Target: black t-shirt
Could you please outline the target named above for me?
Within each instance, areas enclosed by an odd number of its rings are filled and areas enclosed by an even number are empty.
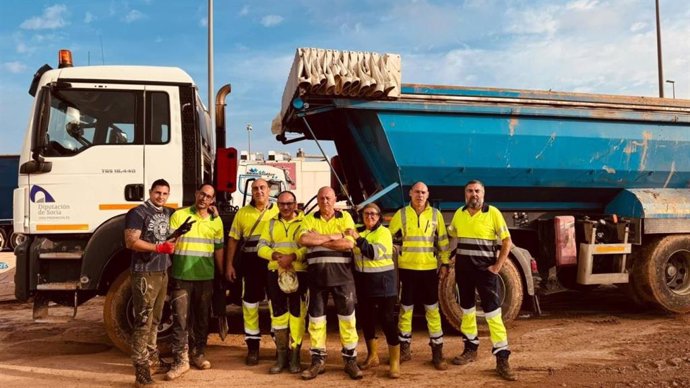
[[[156,244],[164,242],[170,233],[169,220],[173,210],[164,206],[160,211],[149,200],[127,212],[126,216],[126,229],[134,229],[141,230],[140,240]],[[131,262],[131,270],[134,272],[164,272],[171,264],[171,260],[169,254],[161,254],[153,252],[140,252],[132,251]]]

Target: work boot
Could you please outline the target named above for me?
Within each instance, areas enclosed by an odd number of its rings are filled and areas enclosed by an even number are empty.
[[[435,344],[431,343],[432,353],[432,362],[436,370],[447,370],[448,366],[443,356],[443,344]]]
[[[135,387],[137,388],[144,387],[149,388],[158,387],[159,385],[152,379],[149,366],[148,364],[135,364]]]
[[[401,354],[400,349],[400,345],[396,345],[394,346],[388,345],[389,353],[389,378],[396,379],[400,377],[400,356]]]
[[[193,355],[192,354],[191,361],[192,365],[194,365],[197,369],[202,370],[211,369],[211,362],[205,359],[205,355],[202,353],[198,353]]]
[[[288,352],[289,334],[288,329],[277,329],[275,331],[276,353],[277,351],[276,362],[269,370],[269,374],[277,374],[282,372],[282,370],[286,368],[288,363]]]
[[[401,357],[400,359],[401,363],[405,361],[410,361],[411,359],[411,349],[410,347],[411,343],[409,342],[401,342],[400,345],[400,351]]]
[[[325,359],[321,356],[316,355],[312,355],[312,359],[311,364],[307,369],[302,372],[301,377],[304,380],[310,380],[316,378],[320,374],[325,373]]]
[[[508,381],[515,381],[518,379],[516,374],[512,370],[509,364],[508,357],[497,357],[496,360],[497,361],[496,366],[496,370],[499,375],[504,379]]]
[[[301,354],[300,356],[301,350],[301,345],[297,345],[293,350],[292,348],[290,355],[289,368],[289,372],[293,374],[300,373],[301,371],[301,359],[300,361]]]
[[[175,355],[174,361],[169,371],[165,375],[165,380],[171,381],[181,376],[187,372],[190,368],[189,361],[189,356],[187,352],[183,352],[183,353]]]
[[[476,361],[478,356],[476,349],[471,349],[465,346],[463,353],[453,358],[452,363],[456,365],[465,365],[471,362]]]
[[[149,364],[150,374],[153,375],[160,374],[164,374],[168,372],[171,366],[171,364],[161,359],[161,358],[157,356],[149,359]]]
[[[378,366],[380,362],[377,351],[377,342],[375,338],[366,341],[367,351],[367,356],[364,362],[358,366],[362,370],[366,370],[370,368]]]
[[[248,348],[247,357],[246,355],[245,364],[248,366],[253,366],[258,365],[259,359],[259,347],[260,341],[251,339],[246,341]]]
[[[343,360],[345,364],[344,371],[348,374],[351,379],[356,380],[361,379],[364,375],[358,366],[356,361],[356,357],[352,356],[343,356]]]

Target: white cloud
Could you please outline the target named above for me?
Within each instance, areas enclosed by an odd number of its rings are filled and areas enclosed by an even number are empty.
[[[87,11],[84,17],[84,23],[88,24],[95,20],[96,20],[96,18],[92,13]]]
[[[199,21],[199,26],[202,27],[207,28],[208,26],[208,17],[202,17]]]
[[[242,9],[240,10],[239,15],[241,16],[245,16],[249,14],[250,10],[249,6],[248,5],[244,5]]]
[[[527,9],[511,9],[507,11],[507,15],[510,22],[505,28],[505,32],[515,34],[544,34],[551,35],[557,32],[559,26],[559,22],[554,14],[556,10],[556,8],[546,7],[541,9],[537,8]]]
[[[267,15],[262,18],[260,23],[265,27],[272,27],[277,25],[281,23],[284,19],[282,16],[278,15]]]
[[[16,51],[19,53],[24,54],[29,52],[32,51],[24,42],[18,42],[16,46]]]
[[[130,23],[146,18],[146,15],[141,12],[137,10],[130,10],[127,14],[124,19],[126,23]]]
[[[6,70],[10,72],[15,74],[24,72],[27,68],[27,66],[26,65],[22,63],[17,61],[12,61],[14,62],[7,62],[2,64],[2,67]]]
[[[598,0],[576,0],[571,2],[566,5],[566,9],[571,10],[590,10],[594,8],[594,7],[598,5]]]
[[[30,30],[51,29],[55,29],[63,27],[68,24],[64,17],[67,12],[67,7],[61,3],[53,6],[48,7],[43,10],[43,14],[26,20],[20,24],[20,28]]]
[[[629,30],[632,32],[639,32],[647,28],[647,23],[643,22],[636,22],[631,25]]]

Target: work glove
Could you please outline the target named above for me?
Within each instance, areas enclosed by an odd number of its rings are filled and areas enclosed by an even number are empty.
[[[187,219],[171,234],[170,234],[166,240],[176,239],[190,231],[192,226],[196,221],[190,221],[191,217],[187,217]]]
[[[155,245],[155,249],[156,253],[172,254],[174,252],[175,244],[171,242],[165,241],[167,242],[160,243]]]

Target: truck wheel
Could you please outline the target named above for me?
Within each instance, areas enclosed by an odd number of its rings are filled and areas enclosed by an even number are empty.
[[[106,333],[115,346],[127,354],[131,354],[131,339],[133,330],[134,310],[132,302],[131,281],[130,272],[126,270],[118,276],[109,289],[106,295],[103,314]],[[172,329],[172,313],[169,301],[167,295],[160,324],[158,328],[158,349],[161,354],[165,354],[170,353],[171,349]]]
[[[498,292],[501,305],[503,322],[507,322],[516,318],[520,310],[523,299],[523,284],[521,275],[512,260],[507,260],[505,264],[499,273]],[[448,322],[457,330],[460,331],[462,314],[459,303],[459,297],[457,287],[455,280],[455,268],[451,266],[445,279],[439,283],[439,300],[441,309]],[[479,299],[477,296],[477,314],[480,318],[484,316]]]
[[[685,313],[690,312],[690,235],[671,235],[651,242],[643,248],[639,262],[633,266],[639,285],[644,297],[665,310],[674,313]]]
[[[26,236],[24,234],[18,233],[13,233],[10,237],[9,242],[11,248],[14,249],[20,245],[26,240]]]
[[[4,250],[7,245],[7,235],[4,229],[0,228],[0,251]]]

